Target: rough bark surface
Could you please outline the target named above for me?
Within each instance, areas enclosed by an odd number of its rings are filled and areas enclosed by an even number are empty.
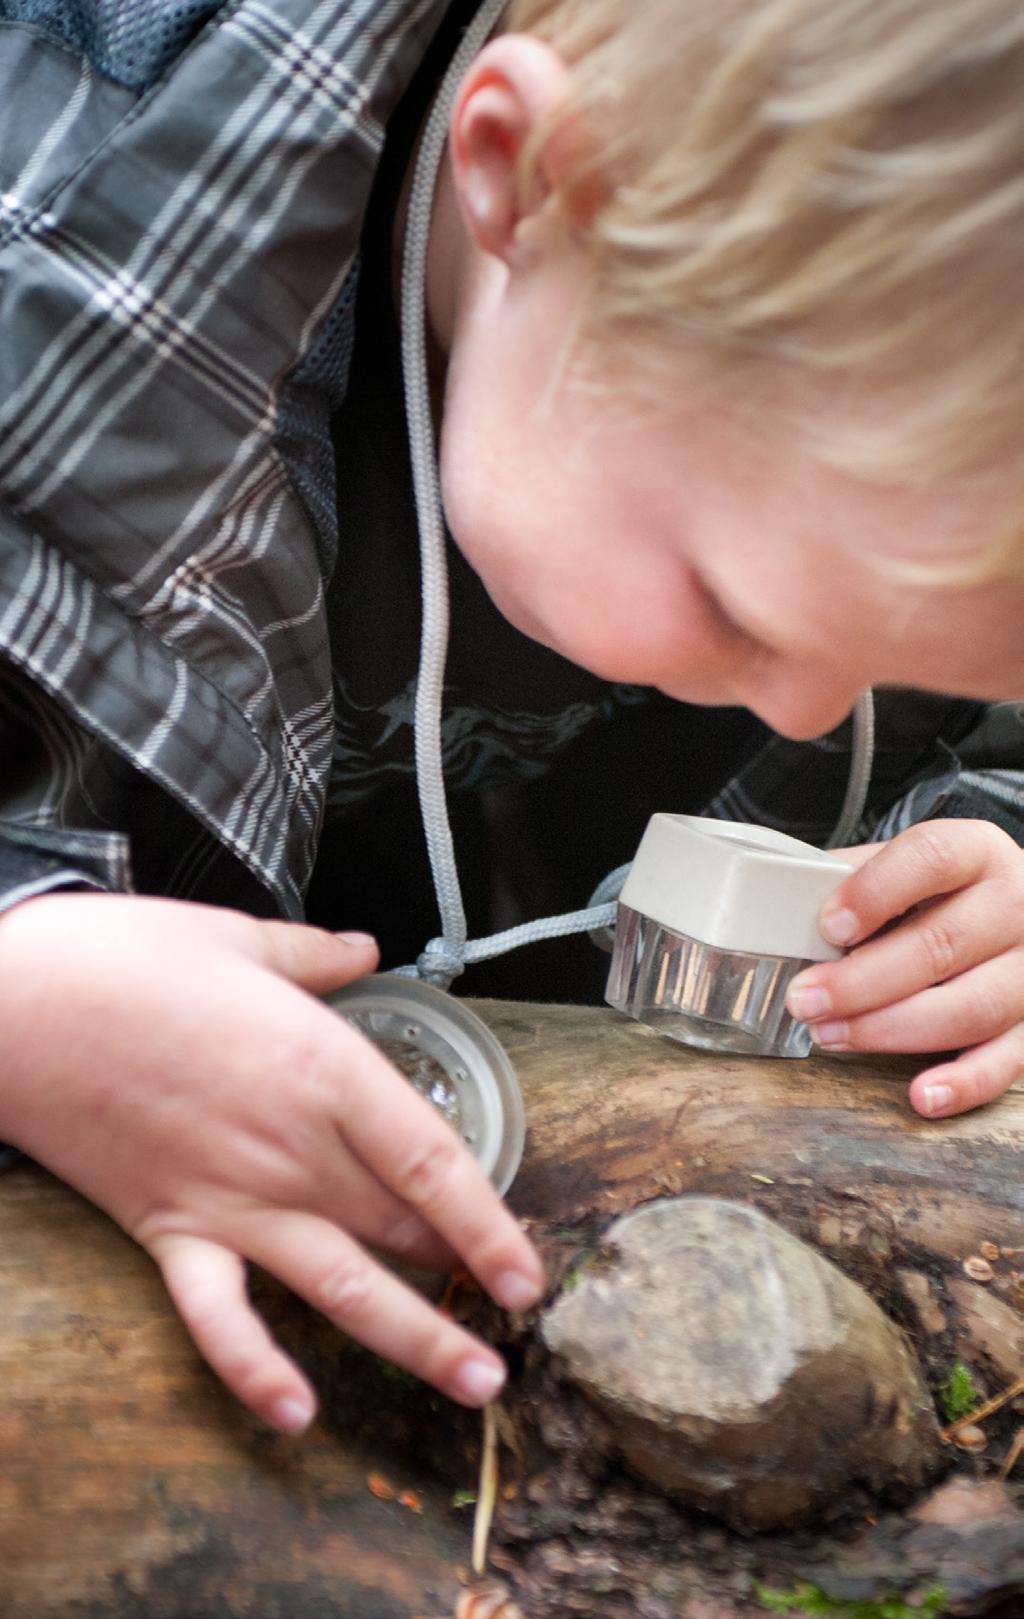
[[[311,1372],[324,1398],[323,1420],[301,1443],[267,1435],[220,1390],[175,1318],[154,1267],[110,1222],[30,1165],[0,1178],[4,1241],[0,1248],[0,1561],[5,1619],[451,1619],[461,1600],[465,1614],[545,1619],[764,1619],[761,1586],[793,1591],[805,1579],[840,1598],[846,1591],[918,1600],[935,1581],[949,1588],[948,1614],[1020,1619],[1024,1609],[1020,1467],[969,1522],[936,1522],[879,1506],[854,1489],[828,1525],[748,1539],[641,1486],[620,1467],[602,1418],[558,1376],[532,1322],[489,1315],[468,1288],[452,1302],[508,1344],[514,1374],[504,1409],[499,1498],[489,1574],[506,1585],[509,1597],[466,1590],[472,1509],[452,1498],[476,1487],[480,1423],[352,1348],[270,1280],[255,1278],[257,1296],[275,1331]],[[908,1331],[934,1394],[959,1355],[970,1367],[979,1394],[994,1395],[1012,1379],[1024,1310],[1024,1092],[1019,1087],[996,1106],[938,1126],[918,1120],[904,1102],[910,1063],[858,1061],[750,1062],[687,1051],[603,1010],[477,1003],[512,1053],[526,1095],[531,1137],[512,1201],[548,1252],[554,1283],[597,1247],[615,1216],[667,1195],[703,1193],[755,1206],[832,1259]],[[992,1490],[1024,1413],[1008,1405],[982,1424],[984,1449],[946,1452],[952,1474]]]

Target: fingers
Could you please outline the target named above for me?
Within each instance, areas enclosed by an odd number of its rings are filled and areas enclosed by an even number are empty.
[[[484,1404],[503,1386],[504,1365],[492,1350],[435,1312],[425,1301],[373,1261],[357,1244],[328,1223],[311,1216],[278,1214],[271,1226],[253,1240],[251,1257],[292,1286],[340,1327],[369,1348],[388,1356],[463,1404]],[[316,1397],[301,1371],[275,1342],[246,1296],[244,1260],[220,1245],[198,1237],[174,1234],[159,1237],[150,1244],[174,1303],[202,1355],[233,1394],[258,1417],[289,1435],[303,1431],[315,1416]]]
[[[522,1309],[536,1302],[543,1290],[544,1276],[539,1256],[457,1135],[382,1057],[346,1023],[337,1021],[349,1048],[344,1061],[348,1084],[338,1090],[336,1104],[339,1128],[345,1143],[392,1193],[450,1246],[486,1290],[505,1308]]]
[[[852,866],[857,869],[874,857],[880,850],[886,847],[886,843],[872,843],[839,848],[828,847],[825,851],[829,856]]]
[[[929,1118],[951,1117],[994,1100],[1005,1093],[1024,1072],[1024,1030],[1019,1024],[1003,1035],[962,1053],[955,1061],[939,1065],[915,1077],[909,1091],[911,1103],[918,1112]]]
[[[379,952],[376,942],[371,936],[360,933],[332,933],[326,930],[282,921],[263,921],[251,924],[248,944],[254,958],[272,971],[314,994],[323,994],[340,987],[374,970],[378,964]]]
[[[161,1268],[170,1296],[204,1358],[239,1400],[264,1421],[288,1434],[305,1430],[315,1413],[315,1395],[301,1371],[275,1343],[247,1298],[243,1260],[214,1242],[188,1235],[167,1235],[154,1240],[149,1248]]]
[[[876,932],[879,928],[924,901],[956,891],[1001,868],[1016,873],[1024,869],[1022,854],[1006,833],[984,821],[951,820],[924,822],[906,829],[839,885],[823,908],[820,922],[822,934],[833,944],[848,947]]]
[[[458,1268],[460,1261],[452,1248],[420,1217],[388,1192],[343,1148],[344,1163],[339,1159],[335,1172],[316,1198],[307,1198],[295,1203],[347,1230],[352,1236],[389,1256],[427,1270],[448,1271]]]
[[[360,1031],[326,1007],[311,1000],[303,1006],[303,1026],[294,1053],[293,1085],[315,1093],[330,1150],[319,1157],[320,1171],[307,1190],[289,1189],[290,1206],[304,1206],[354,1232],[359,1238],[396,1255],[430,1267],[450,1268],[455,1254],[502,1306],[519,1309],[534,1303],[544,1289],[544,1272],[538,1255],[457,1134]]]
[[[428,1223],[391,1192],[354,1154],[349,1141],[337,1141],[328,1116],[321,1125],[319,1146],[328,1150],[310,1153],[308,1161],[297,1160],[290,1174],[279,1183],[277,1195],[280,1205],[305,1208],[343,1227],[358,1239],[390,1255],[426,1269],[447,1271],[456,1267],[457,1258],[451,1247]],[[367,1058],[379,1064],[386,1080],[391,1081],[390,1067],[380,1053],[370,1046]],[[301,1164],[302,1174],[294,1173]]]
[[[391,1225],[368,1232],[358,1229],[350,1219],[345,1226],[373,1247],[395,1260],[404,1262],[421,1269],[442,1273],[449,1273],[459,1268],[460,1262],[454,1250],[435,1233],[417,1216],[407,1212]]]
[[[859,1016],[812,1023],[811,1034],[821,1049],[828,1051],[852,1051],[925,1052],[975,1045],[1008,1032],[1024,1018],[1024,950],[1017,949],[998,956],[947,982]]]
[[[279,1213],[272,1222],[255,1226],[245,1248],[250,1258],[283,1280],[336,1325],[367,1347],[402,1366],[463,1405],[476,1407],[494,1399],[505,1381],[505,1367],[493,1350],[437,1311],[329,1222],[301,1213]]]
[[[837,1018],[849,1018],[876,1007],[887,1005],[950,979],[1012,947],[1021,934],[1021,922],[1015,906],[1002,903],[992,884],[981,882],[950,899],[939,900],[911,914],[894,929],[858,946],[838,962],[820,964],[807,970],[793,981],[786,1003],[792,1014],[811,1023]]]

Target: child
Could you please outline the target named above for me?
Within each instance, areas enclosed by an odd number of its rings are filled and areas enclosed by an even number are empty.
[[[405,1287],[361,1245],[442,1266],[457,1255],[504,1306],[527,1306],[543,1288],[538,1258],[453,1136],[371,1047],[315,998],[375,967],[374,939],[300,925],[307,889],[328,928],[348,927],[392,860],[382,786],[409,779],[409,627],[420,614],[407,467],[396,455],[391,300],[406,243],[430,228],[424,284],[408,273],[395,301],[426,316],[455,609],[445,747],[455,786],[491,835],[547,765],[607,740],[673,735],[679,757],[706,703],[749,708],[692,791],[734,814],[761,744],[759,819],[795,819],[770,782],[792,741],[829,731],[872,682],[964,697],[887,696],[899,745],[871,814],[892,839],[843,884],[824,927],[855,950],[797,986],[798,1007],[830,1049],[969,1049],[914,1082],[914,1105],[939,1116],[1000,1094],[1021,1068],[1020,718],[1008,698],[1024,686],[1023,583],[1013,564],[1020,509],[1021,19],[1001,1],[735,0],[709,10],[668,0],[519,0],[508,9],[397,0],[209,0],[147,28],[144,8],[2,0],[0,424],[0,735],[3,747],[0,947],[1,1133],[109,1211],[154,1256],[199,1347],[238,1398],[285,1432],[312,1420],[313,1393],[247,1304],[243,1261],[268,1267],[353,1335],[470,1405],[495,1396],[504,1373],[495,1355]],[[453,58],[458,77],[446,163],[434,190],[409,186],[421,117]],[[823,765],[844,745],[843,733],[808,750]],[[421,481],[428,416],[413,428]]]

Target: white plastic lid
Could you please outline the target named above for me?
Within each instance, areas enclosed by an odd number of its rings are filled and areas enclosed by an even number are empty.
[[[462,1002],[422,980],[398,975],[372,974],[324,997],[327,1004],[353,1023],[389,1057],[456,1130],[500,1195],[506,1193],[520,1164],[525,1141],[525,1114],[519,1085],[508,1055],[487,1025]]]
[[[844,953],[826,942],[819,931],[817,917],[826,898],[854,868],[828,853],[774,829],[718,819],[660,813],[651,818],[619,898],[621,902],[671,930],[716,947],[745,953],[813,960],[835,960]]]

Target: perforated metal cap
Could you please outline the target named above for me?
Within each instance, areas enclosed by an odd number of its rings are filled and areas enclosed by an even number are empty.
[[[421,980],[393,975],[373,974],[323,998],[374,1042],[461,1137],[500,1195],[507,1191],[518,1168],[525,1143],[525,1114],[519,1085],[509,1057],[487,1025],[462,1002]]]

